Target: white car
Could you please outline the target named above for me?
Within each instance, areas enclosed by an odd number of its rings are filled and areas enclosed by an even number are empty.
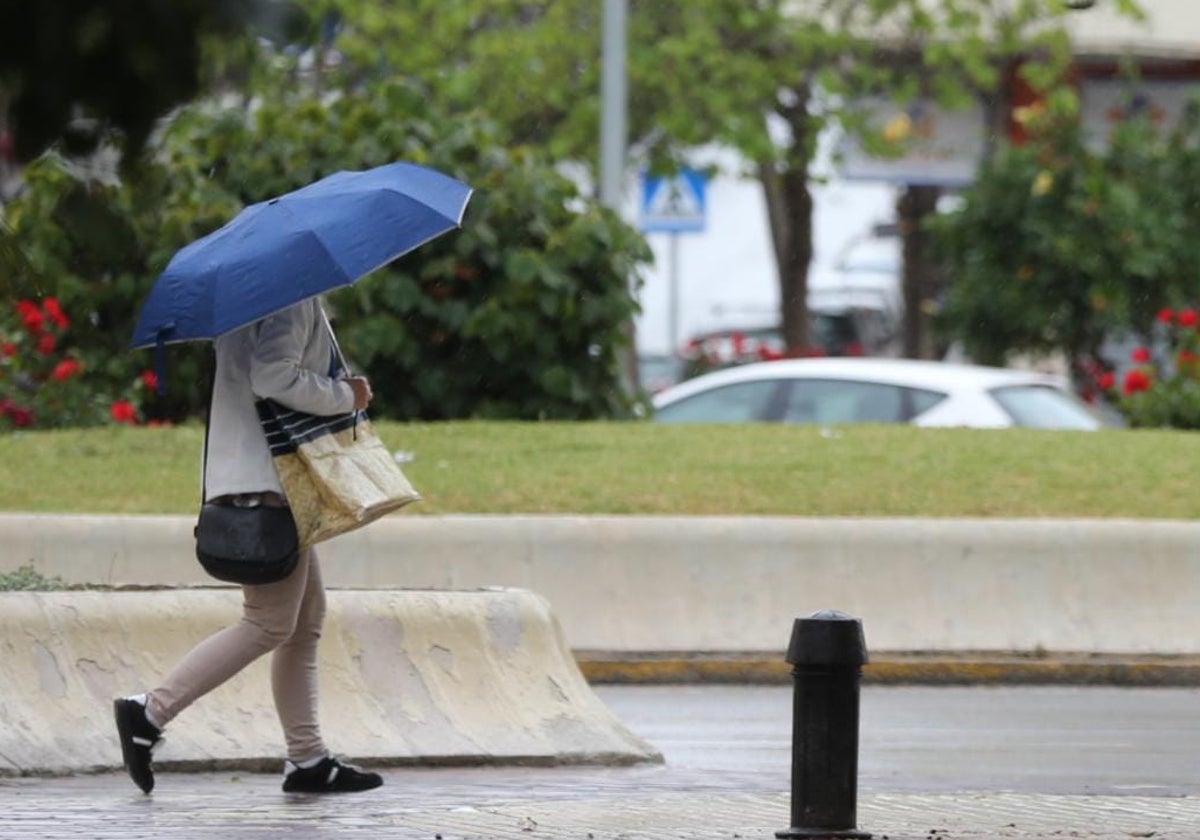
[[[731,368],[700,376],[664,390],[653,398],[654,422],[671,423],[785,422],[806,424],[903,423],[929,427],[1026,428],[1096,430],[1104,425],[1083,402],[1072,395],[1060,378],[1034,372],[936,362],[872,358],[824,358],[771,361]]]

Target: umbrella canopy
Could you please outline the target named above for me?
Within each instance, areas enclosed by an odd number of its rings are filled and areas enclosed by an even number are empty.
[[[222,228],[180,249],[154,284],[144,304],[130,345],[134,348],[195,340],[209,340],[305,299],[344,286],[443,233],[459,227],[472,190],[463,183],[431,169],[407,163],[396,163],[360,172],[339,172],[290,193],[248,207]]]

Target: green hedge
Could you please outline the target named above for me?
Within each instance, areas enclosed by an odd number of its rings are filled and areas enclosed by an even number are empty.
[[[536,150],[501,146],[487,123],[469,116],[446,117],[417,88],[388,82],[334,98],[284,98],[229,110],[199,105],[177,116],[136,176],[121,183],[82,179],[51,156],[27,169],[27,189],[4,213],[30,268],[15,281],[34,302],[54,295],[73,323],[59,350],[82,362],[75,387],[140,400],[140,419],[180,420],[197,414],[205,398],[202,345],[169,348],[166,397],[136,387],[153,363],[151,352],[126,350],[141,301],[175,249],[223,224],[247,203],[264,200],[341,169],[362,169],[402,159],[428,165],[459,177],[476,188],[462,231],[439,238],[330,299],[350,361],[374,380],[379,415],[405,419],[488,417],[577,419],[626,416],[634,399],[622,388],[619,362],[627,339],[623,327],[634,315],[638,269],[651,255],[641,235],[579,189]],[[20,332],[10,312],[0,334]],[[0,390],[16,387],[0,366]]]

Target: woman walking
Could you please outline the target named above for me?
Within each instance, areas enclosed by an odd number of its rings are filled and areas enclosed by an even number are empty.
[[[382,785],[381,776],[338,761],[325,747],[318,724],[317,649],[325,612],[325,595],[317,554],[311,547],[301,552],[295,571],[277,583],[243,586],[243,618],[200,643],[180,660],[159,685],[145,693],[119,698],[113,704],[124,764],[134,782],[147,794],[154,788],[152,751],[162,740],[163,730],[179,713],[263,655],[271,651],[271,687],[286,746],[283,791],[313,793],[365,791]],[[339,378],[332,334],[318,299],[311,298],[222,336],[215,341],[216,366],[205,458],[205,500],[242,506],[287,505],[255,406],[256,399],[273,399],[285,407],[321,416],[365,409],[373,396],[367,379],[360,377]]]

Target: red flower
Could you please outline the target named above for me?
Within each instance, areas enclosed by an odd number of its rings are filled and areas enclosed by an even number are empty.
[[[56,339],[51,333],[44,333],[38,338],[37,352],[43,356],[50,356],[55,352],[56,346]]]
[[[1191,328],[1196,326],[1200,318],[1195,309],[1183,309],[1178,314],[1177,323],[1182,327]]]
[[[15,428],[23,428],[31,426],[34,421],[34,416],[32,411],[21,407],[14,407],[9,410],[8,414]]]
[[[1131,352],[1131,360],[1138,364],[1146,364],[1150,362],[1151,358],[1150,351],[1144,347],[1140,347]]]
[[[10,399],[0,400],[0,417],[8,416],[15,428],[23,428],[32,425],[34,418],[33,413],[29,410],[19,406]]]
[[[157,388],[158,384],[157,376],[154,371],[146,370],[139,375],[139,380],[145,388],[153,391]]]
[[[52,379],[59,381],[64,381],[77,373],[81,370],[81,365],[77,360],[68,358],[61,361],[56,365],[51,374]]]
[[[113,402],[110,408],[110,415],[115,422],[136,425],[137,421],[136,414],[136,410],[130,402],[123,400],[118,400]]]
[[[37,335],[41,333],[44,327],[44,316],[41,310],[33,303],[24,299],[16,304],[16,309],[27,331],[32,335]]]
[[[1163,308],[1157,313],[1156,320],[1161,323],[1166,324],[1171,324],[1174,320],[1174,313],[1172,309],[1168,308]]]
[[[1113,389],[1115,385],[1115,374],[1111,372],[1106,372],[1097,377],[1097,384],[1099,388],[1105,391],[1108,391]]]
[[[15,355],[17,351],[16,345],[9,342],[0,343],[0,354],[6,357],[11,357]]]
[[[1150,388],[1152,383],[1150,377],[1144,372],[1140,370],[1131,370],[1126,374],[1123,387],[1124,394],[1128,396],[1138,392],[1143,392]]]
[[[1177,361],[1180,367],[1185,367],[1196,364],[1200,357],[1188,350],[1182,350],[1178,354]]]
[[[43,304],[42,310],[46,317],[50,319],[60,330],[65,330],[69,325],[69,321],[62,311],[56,298],[51,297],[46,299]]]
[[[43,301],[42,310],[45,316],[61,329],[65,329],[69,325],[69,321],[63,312],[57,299],[52,297]]]

